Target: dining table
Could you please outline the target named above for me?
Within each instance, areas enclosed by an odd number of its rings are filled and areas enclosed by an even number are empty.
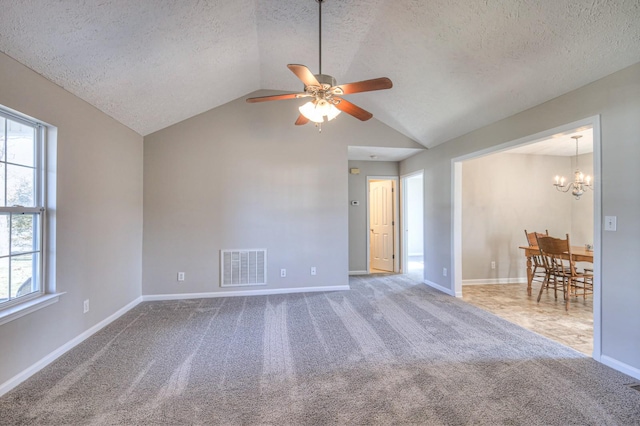
[[[536,246],[520,246],[519,249],[523,249],[527,260],[527,295],[531,297],[532,291],[533,270],[532,267],[533,263],[532,260],[533,256],[540,256],[540,249]],[[589,250],[583,246],[571,246],[571,260],[575,262],[588,262],[593,263],[593,250]],[[568,259],[568,253],[566,258]]]

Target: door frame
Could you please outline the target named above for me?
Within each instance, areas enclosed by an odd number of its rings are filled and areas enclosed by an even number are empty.
[[[593,359],[600,362],[602,355],[602,345],[601,333],[602,329],[601,270],[602,246],[602,180],[600,115],[596,115],[527,136],[495,146],[457,157],[451,159],[452,206],[451,259],[451,277],[453,292],[456,297],[462,297],[462,162],[468,160],[496,153],[522,145],[527,145],[550,137],[556,134],[573,132],[581,128],[592,127],[593,143],[594,207],[594,237],[593,330]]]
[[[370,207],[370,181],[387,180],[393,181],[393,225],[393,239],[394,273],[399,273],[399,237],[398,229],[399,221],[398,217],[399,191],[399,178],[396,176],[367,176],[366,181],[366,255],[366,268],[368,274],[371,274],[370,261],[371,254],[370,251]]]
[[[422,217],[424,231],[424,168],[411,173],[400,176],[400,189],[401,195],[400,199],[401,223],[401,229],[402,231],[400,236],[401,252],[401,273],[408,273],[408,259],[409,255],[408,250],[408,239],[406,235],[407,230],[405,229],[408,222],[408,193],[406,189],[408,179],[418,176],[422,176],[423,182],[423,212]],[[423,261],[424,259],[424,236],[423,234]]]

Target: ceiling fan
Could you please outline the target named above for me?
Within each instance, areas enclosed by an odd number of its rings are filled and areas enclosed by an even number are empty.
[[[337,85],[334,77],[322,73],[322,37],[321,32],[322,24],[321,15],[322,3],[326,0],[315,0],[319,6],[319,74],[313,74],[306,66],[297,64],[288,64],[287,66],[304,84],[304,92],[249,98],[245,101],[252,103],[279,100],[305,98],[312,98],[311,100],[299,108],[300,114],[294,125],[303,125],[313,120],[318,126],[321,122],[333,120],[340,112],[344,112],[362,121],[368,120],[374,116],[369,112],[342,98],[342,95],[387,89],[393,87],[390,79],[385,77],[345,84]]]

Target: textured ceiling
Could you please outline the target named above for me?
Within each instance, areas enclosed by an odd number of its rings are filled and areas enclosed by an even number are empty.
[[[573,132],[566,134],[560,134],[544,140],[510,149],[503,152],[511,154],[551,155],[556,156],[576,156],[576,140],[571,136],[581,136],[578,141],[579,155],[593,153],[593,132],[591,128],[582,130]]]
[[[348,160],[365,161],[401,161],[425,150],[424,149],[416,148],[397,148],[385,147],[363,146],[348,146]]]
[[[323,6],[323,71],[343,83],[385,76],[391,78],[395,86],[390,90],[348,96],[349,100],[372,112],[375,118],[428,147],[433,146],[536,105],[640,61],[640,0],[379,0],[357,1],[326,0]],[[302,85],[286,67],[287,63],[301,63],[318,73],[318,40],[317,3],[313,0],[164,0],[0,0],[0,50],[90,103],[141,134],[148,134],[262,88],[298,92]]]

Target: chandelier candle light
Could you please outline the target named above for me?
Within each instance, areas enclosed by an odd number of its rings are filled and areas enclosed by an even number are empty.
[[[558,191],[567,193],[570,189],[572,194],[578,201],[583,194],[586,188],[594,190],[593,189],[590,175],[585,176],[580,170],[578,164],[578,141],[583,135],[576,135],[571,137],[576,140],[576,169],[574,173],[574,181],[570,183],[566,183],[565,177],[556,176],[554,185]]]

